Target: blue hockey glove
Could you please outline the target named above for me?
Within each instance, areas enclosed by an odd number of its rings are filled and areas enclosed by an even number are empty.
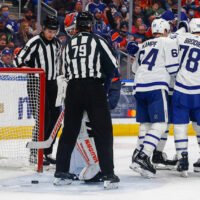
[[[128,54],[133,55],[135,55],[139,49],[138,44],[134,41],[130,41],[132,42],[128,42],[126,49],[128,53]]]

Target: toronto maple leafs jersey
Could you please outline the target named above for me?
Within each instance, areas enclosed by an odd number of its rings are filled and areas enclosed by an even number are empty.
[[[172,87],[172,83],[170,86],[171,77],[177,73],[179,64],[178,63],[178,55],[177,44],[172,39],[164,37],[158,37],[160,38],[155,38],[144,42],[143,44],[139,45],[139,51],[137,52],[135,61],[132,68],[133,73],[135,73],[135,92],[150,91],[160,89],[165,89],[166,91],[170,91],[170,87]]]
[[[179,71],[177,75],[176,81],[174,89],[177,91],[187,94],[200,94],[200,36],[197,36],[190,33],[184,33],[186,34],[181,34],[177,36],[177,41],[179,48],[179,59],[180,67]]]

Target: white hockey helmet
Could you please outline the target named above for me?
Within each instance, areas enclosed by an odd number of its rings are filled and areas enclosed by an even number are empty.
[[[170,26],[169,22],[161,18],[157,19],[154,19],[151,26],[153,35],[155,33],[159,33],[164,34],[165,30],[169,33],[170,31]]]
[[[199,32],[200,34],[200,18],[192,18],[189,24],[189,26],[191,33],[195,33]]]

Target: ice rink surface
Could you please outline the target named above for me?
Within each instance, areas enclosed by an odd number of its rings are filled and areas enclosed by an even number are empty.
[[[200,188],[200,173],[193,173],[193,164],[200,157],[196,137],[189,137],[189,157],[190,165],[189,176],[186,178],[181,177],[175,170],[168,171],[164,170],[157,171],[156,177],[152,179],[147,179],[142,177],[129,169],[129,166],[133,150],[135,147],[137,137],[115,137],[114,143],[115,165],[115,171],[121,180],[119,188],[120,189],[105,191],[102,184],[86,184],[82,182],[73,182],[72,185],[64,186],[55,186],[52,184],[53,180],[54,169],[50,169],[41,174],[28,170],[14,171],[11,169],[0,169],[0,200],[76,200],[74,199],[83,200],[150,200],[148,199],[156,200],[198,200]],[[175,149],[172,136],[170,136],[165,149],[170,159],[175,155]],[[31,184],[31,180],[38,180],[40,184]]]

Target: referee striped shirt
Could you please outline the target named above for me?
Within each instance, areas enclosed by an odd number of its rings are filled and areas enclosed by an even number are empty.
[[[79,78],[88,78],[92,77],[97,78],[103,78],[106,76],[112,76],[114,70],[117,66],[117,61],[113,51],[106,41],[102,38],[92,33],[86,32],[80,32],[69,40],[66,47],[64,49],[62,57],[63,59],[63,69],[66,74],[66,76],[69,80]]]
[[[15,58],[14,61],[14,65],[17,67],[27,66],[33,68],[42,68],[46,72],[46,76],[47,80],[55,80],[57,75],[59,74],[60,61],[61,55],[61,45],[58,39],[56,38],[55,38],[51,41],[46,40],[42,35],[42,34],[35,36],[28,41]]]

